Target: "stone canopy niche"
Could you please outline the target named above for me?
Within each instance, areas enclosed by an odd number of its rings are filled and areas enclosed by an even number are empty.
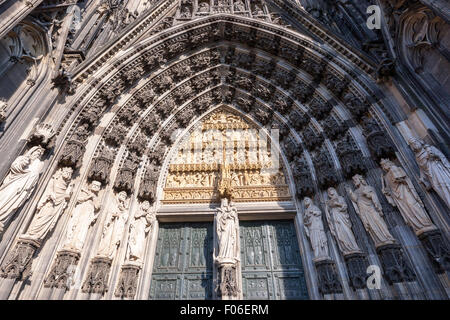
[[[208,116],[184,137],[171,162],[164,188],[163,204],[198,203],[220,203],[217,185],[220,175],[220,165],[225,164],[230,171],[233,191],[233,202],[289,201],[292,199],[285,177],[277,148],[272,140],[258,128],[230,110],[221,108]],[[274,138],[279,136],[273,130],[271,134]]]

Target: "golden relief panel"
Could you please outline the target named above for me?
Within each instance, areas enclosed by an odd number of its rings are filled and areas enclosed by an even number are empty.
[[[226,173],[231,195],[234,202],[289,201],[291,197],[279,159],[278,153],[271,145],[270,138],[252,126],[242,118],[227,111],[219,110],[203,121],[201,125],[186,137],[169,167],[169,171],[164,188],[163,204],[167,204],[219,202],[220,198],[219,193],[224,173]]]

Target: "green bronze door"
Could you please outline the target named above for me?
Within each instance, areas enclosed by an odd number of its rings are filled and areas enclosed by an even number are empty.
[[[308,299],[308,295],[304,275],[295,229],[294,222],[290,220],[284,221],[252,222],[240,221],[241,254],[242,277],[243,295],[244,299]]]
[[[212,299],[212,273],[213,251],[213,223],[176,223],[164,224],[160,224],[156,253],[155,254],[150,293],[150,299],[172,299],[170,300],[208,299]]]

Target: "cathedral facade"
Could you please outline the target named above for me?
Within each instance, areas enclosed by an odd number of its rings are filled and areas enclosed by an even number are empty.
[[[0,299],[132,299],[315,300],[449,299],[450,295],[450,226],[450,146],[450,6],[443,0],[0,0]]]

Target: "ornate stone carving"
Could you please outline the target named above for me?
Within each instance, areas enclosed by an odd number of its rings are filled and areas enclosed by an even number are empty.
[[[85,280],[81,289],[83,293],[98,294],[102,295],[108,291],[108,284],[109,276],[112,260],[107,258],[101,257],[96,257],[92,259],[92,260]]]
[[[25,234],[21,235],[21,239],[28,239],[40,242],[44,240],[48,233],[53,230],[59,218],[63,214],[71,195],[73,186],[70,182],[72,177],[73,169],[69,167],[65,167],[60,169],[54,174],[38,204],[37,209],[32,221]]]
[[[262,125],[264,125],[268,124],[272,117],[271,113],[267,110],[263,109],[260,107],[255,111],[255,115],[256,117]]]
[[[321,146],[324,140],[323,136],[318,133],[313,129],[309,126],[307,126],[303,131],[303,137],[302,141],[310,151],[311,151]]]
[[[284,143],[283,142],[286,155],[286,156],[289,160],[290,161],[294,161],[298,155],[299,156],[301,154],[302,150],[301,146],[296,144],[292,139],[288,139],[290,140],[286,140]]]
[[[74,252],[81,252],[86,238],[89,227],[95,223],[97,218],[98,212],[100,208],[100,202],[99,204],[98,194],[101,188],[101,183],[93,180],[88,189],[87,187],[83,187],[78,197],[77,203],[71,214],[67,228],[67,232],[64,249]]]
[[[297,80],[295,84],[291,87],[291,92],[294,97],[301,102],[304,103],[313,95],[314,89],[305,83],[299,80]]]
[[[303,130],[304,126],[305,126],[309,123],[310,119],[308,115],[306,114],[301,114],[297,111],[292,111],[289,116],[290,123],[291,123],[294,128],[298,131],[299,131]]]
[[[326,202],[326,213],[329,227],[332,234],[336,240],[339,248],[343,255],[345,256],[356,253],[360,253],[361,251],[357,243],[352,230],[352,224],[347,209],[347,205],[345,199],[337,193],[335,188],[330,187],[327,191],[328,199]]]
[[[390,139],[380,128],[374,118],[362,117],[364,131],[363,132],[366,138],[369,149],[373,157],[377,160],[384,158],[390,158],[395,155],[395,151],[392,143]]]
[[[346,81],[341,79],[332,74],[327,74],[324,78],[323,80],[326,87],[331,91],[338,97],[339,97],[347,85]]]
[[[138,101],[142,109],[147,108],[156,98],[156,94],[152,88],[150,87],[146,87],[142,89],[135,94],[135,97]]]
[[[415,279],[415,274],[411,267],[407,261],[401,248],[398,244],[387,244],[389,245],[384,245],[377,248],[377,252],[380,258],[382,264],[384,277],[385,277],[389,284],[396,283],[414,281]]]
[[[320,78],[323,70],[324,68],[324,66],[318,63],[311,59],[307,59],[309,58],[302,60],[302,65],[305,71],[312,75],[312,76],[315,80]]]
[[[107,217],[104,223],[102,234],[97,252],[97,256],[107,258],[112,260],[115,258],[116,252],[121,243],[122,237],[128,217],[129,202],[126,191],[122,191],[114,195],[114,199],[108,209],[107,213]]]
[[[310,172],[307,163],[302,158],[297,158],[293,165],[293,175],[296,182],[297,196],[302,199],[304,196],[311,196],[314,192],[314,186]]]
[[[313,98],[309,104],[309,107],[313,116],[318,119],[322,119],[328,114],[329,114],[333,107],[329,102],[325,101],[321,98],[315,97],[317,98]]]
[[[322,212],[313,202],[311,198],[305,197],[303,201],[305,208],[303,219],[306,235],[308,236],[314,255],[314,261],[319,261],[329,259],[328,243],[323,224],[322,219]]]
[[[33,192],[39,178],[43,165],[41,158],[44,152],[43,148],[39,146],[34,146],[27,151],[24,155],[18,157],[12,164],[6,177],[3,181],[0,187],[0,236],[4,231],[5,225],[11,220],[18,208],[19,208],[26,202]]]
[[[354,191],[347,187],[346,190],[352,201],[356,212],[357,212],[361,219],[366,230],[374,241],[376,247],[379,247],[395,243],[396,241],[389,231],[387,226],[382,217],[384,216],[380,202],[374,188],[368,185],[367,183],[361,175],[355,175],[352,179],[357,189]]]
[[[33,132],[28,139],[28,143],[32,146],[38,146],[38,145],[44,148],[46,148],[49,144],[52,138],[54,137],[55,133],[51,125],[46,123],[39,123],[35,128]]]
[[[219,285],[218,288],[219,288],[218,292],[220,297],[224,298],[225,297],[229,298],[230,297],[237,297],[239,293],[237,278],[237,273],[236,266],[232,265],[224,265],[219,268],[219,277],[218,281]]]
[[[380,164],[385,173],[384,177],[382,177],[382,190],[388,201],[391,205],[398,208],[406,224],[410,226],[417,235],[419,235],[424,232],[431,231],[437,229],[429,217],[422,202],[411,181],[404,170],[396,165],[388,159],[382,159]]]
[[[118,116],[120,122],[127,126],[131,126],[133,122],[137,117],[139,114],[140,108],[136,105],[128,104],[123,108],[119,111]]]
[[[0,276],[4,278],[14,279],[19,280],[25,280],[31,276],[31,269],[32,259],[35,252],[39,247],[39,243],[35,241],[31,240],[19,239],[13,249],[9,251],[0,269]]]
[[[323,149],[314,156],[313,161],[318,182],[320,187],[324,189],[328,187],[336,185],[338,182],[338,178],[335,171],[334,167],[330,159],[327,151]]]
[[[114,189],[119,192],[124,191],[129,194],[132,192],[135,178],[135,173],[137,169],[138,165],[137,160],[133,156],[131,159],[129,158],[126,159],[123,165],[119,170],[114,184]]]
[[[75,251],[69,250],[60,250],[57,254],[55,261],[48,275],[44,281],[44,286],[50,288],[56,288],[68,290],[70,287],[72,278],[74,273],[80,257],[80,253]]]
[[[337,143],[336,150],[337,154],[339,158],[342,169],[344,176],[348,178],[353,176],[356,174],[363,174],[367,172],[367,169],[364,163],[361,151],[357,147],[352,138],[348,133],[345,138]]]
[[[329,139],[334,140],[345,133],[347,131],[348,127],[346,123],[341,121],[342,122],[338,122],[334,116],[331,115],[324,119],[322,123],[323,129]]]
[[[154,163],[150,163],[147,169],[143,180],[140,185],[140,188],[138,196],[141,200],[146,200],[152,203],[156,200],[156,187],[159,176],[159,167]]]
[[[347,268],[350,281],[350,285],[355,289],[365,289],[367,285],[367,280],[369,276],[367,273],[367,268],[369,265],[367,259],[363,253],[354,253],[347,255],[344,257]]]
[[[435,230],[433,231],[425,232],[419,235],[419,237],[429,256],[437,273],[440,274],[450,271],[450,251],[447,243],[439,230]]]
[[[351,92],[349,92],[344,95],[343,100],[345,103],[347,108],[353,116],[355,119],[359,120],[367,111],[369,107],[368,104],[363,102]]]
[[[316,262],[315,264],[318,276],[319,292],[324,295],[338,293],[342,293],[342,286],[336,271],[335,265],[333,261],[328,259],[329,260],[324,260]]]
[[[150,113],[141,126],[142,130],[150,137],[157,131],[160,126],[160,117],[155,113]]]
[[[85,123],[76,128],[73,135],[67,143],[64,148],[61,156],[59,162],[61,166],[71,167],[75,168],[81,164],[81,161],[85,148],[86,141],[89,135],[89,124]]]
[[[88,178],[91,180],[95,180],[105,184],[107,184],[109,180],[110,170],[114,159],[114,155],[108,149],[104,149],[92,162],[90,169],[88,173]]]
[[[420,170],[420,181],[424,184],[427,189],[433,188],[435,191],[447,205],[450,209],[450,163],[442,152],[435,147],[424,143],[422,140],[413,138],[408,142],[415,154],[416,160]]]
[[[136,294],[139,275],[140,267],[133,264],[126,264],[122,266],[122,267],[117,286],[115,292],[116,297],[132,299],[134,298]]]
[[[105,143],[109,145],[109,146],[116,147],[120,146],[122,142],[125,138],[128,132],[128,128],[124,124],[118,123],[110,128],[110,131],[105,134],[104,139]]]
[[[216,218],[216,230],[218,238],[218,251],[215,258],[216,263],[220,265],[225,263],[229,263],[233,264],[239,261],[239,254],[237,248],[237,243],[239,235],[238,232],[238,221],[237,210],[226,198],[222,198],[221,207],[217,209]]]

